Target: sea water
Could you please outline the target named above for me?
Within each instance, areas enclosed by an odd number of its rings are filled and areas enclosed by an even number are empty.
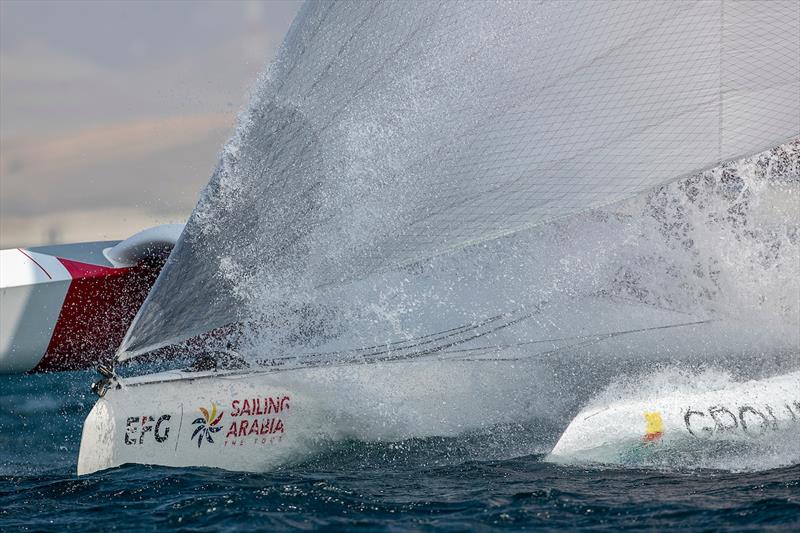
[[[0,530],[44,531],[183,528],[187,530],[261,530],[278,531],[299,529],[424,530],[468,530],[564,528],[651,528],[684,527],[706,530],[725,528],[750,529],[768,527],[791,529],[800,526],[800,464],[778,466],[769,457],[742,462],[734,456],[709,468],[679,464],[668,467],[573,467],[543,463],[545,449],[537,435],[556,429],[530,423],[452,438],[411,439],[399,442],[341,442],[316,455],[268,473],[241,473],[205,468],[171,468],[131,465],[79,478],[75,474],[82,421],[96,399],[88,388],[96,373],[85,371],[50,375],[0,376]]]

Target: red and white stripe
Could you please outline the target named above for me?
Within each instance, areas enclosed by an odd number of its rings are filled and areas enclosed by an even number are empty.
[[[0,251],[0,373],[36,372],[85,368],[112,354],[120,343],[128,326],[144,300],[160,269],[160,264],[118,268],[81,262],[19,248]]]

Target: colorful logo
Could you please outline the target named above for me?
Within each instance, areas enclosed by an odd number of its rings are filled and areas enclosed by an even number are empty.
[[[210,412],[206,409],[200,406],[199,411],[204,415],[194,420],[192,424],[197,426],[192,434],[191,439],[197,438],[197,443],[199,449],[204,439],[210,443],[215,443],[211,435],[218,432],[222,429],[220,422],[225,411],[221,411],[217,417],[217,406],[212,401],[212,407]]]
[[[643,415],[645,419],[646,425],[645,435],[643,439],[645,443],[654,442],[661,438],[663,431],[663,421],[660,412],[645,412]]]

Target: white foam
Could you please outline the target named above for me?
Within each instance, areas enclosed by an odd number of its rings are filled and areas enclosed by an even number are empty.
[[[727,354],[752,358],[800,352],[800,239],[798,231],[800,216],[800,143],[795,142],[745,161],[679,182],[610,211],[589,213],[455,253],[322,293],[304,293],[280,306],[270,298],[251,299],[250,315],[258,317],[242,350],[256,358],[281,352],[330,351],[410,339],[510,312],[536,312],[535,316],[496,336],[489,345],[552,338],[562,338],[702,320],[715,320],[714,335],[698,339],[701,344],[686,346],[678,333],[664,337],[653,332],[654,344],[637,346],[642,355],[678,356],[681,350],[719,358]]]

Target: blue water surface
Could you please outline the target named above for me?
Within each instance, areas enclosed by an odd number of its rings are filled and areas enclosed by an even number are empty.
[[[688,528],[701,530],[773,528],[791,530],[800,528],[800,465],[746,474],[704,470],[653,470],[598,467],[567,467],[543,462],[542,454],[477,461],[467,439],[419,439],[403,443],[343,443],[321,455],[272,473],[238,473],[206,468],[168,468],[131,465],[79,478],[75,474],[82,421],[96,400],[88,388],[96,374],[88,372],[0,377],[0,530],[158,530],[176,528],[195,531],[320,529],[399,530],[520,530],[550,528]]]

